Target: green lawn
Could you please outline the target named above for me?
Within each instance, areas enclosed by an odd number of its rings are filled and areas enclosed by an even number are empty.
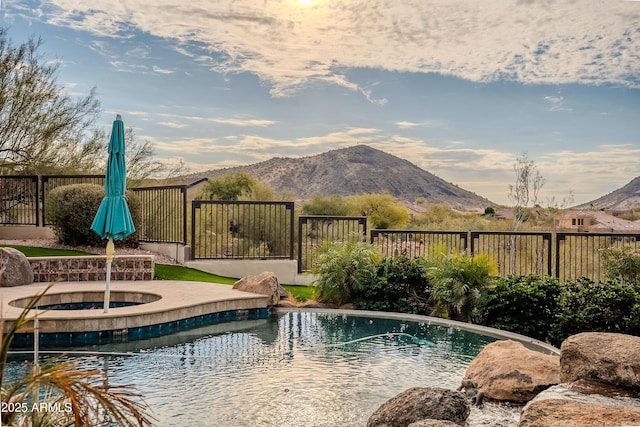
[[[239,279],[220,276],[195,269],[177,265],[155,264],[154,275],[154,280],[170,280],[193,281],[216,283],[232,285]],[[57,256],[83,256],[94,255],[89,253],[80,251],[48,248],[13,245],[0,245],[0,247],[12,247],[22,252],[28,257]],[[303,302],[313,298],[313,288],[308,286],[288,285],[283,285],[284,288],[299,301]]]
[[[24,254],[28,257],[58,256],[85,256],[94,255],[89,253],[81,251],[73,250],[60,249],[46,248],[26,246],[14,245],[0,245],[0,247],[11,247],[18,250]]]

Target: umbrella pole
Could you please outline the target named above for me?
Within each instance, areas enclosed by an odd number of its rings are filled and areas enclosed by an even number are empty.
[[[109,310],[110,298],[110,288],[111,272],[112,262],[115,250],[113,241],[113,237],[109,237],[106,248],[106,285],[105,289],[104,298],[103,312],[107,314]]]

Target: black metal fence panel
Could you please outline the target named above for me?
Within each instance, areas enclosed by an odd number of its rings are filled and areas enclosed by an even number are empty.
[[[621,249],[625,247],[630,247],[636,250],[640,250],[640,234],[610,233],[560,233],[556,233],[555,275],[562,282],[585,277],[595,281],[601,281],[606,279],[602,256],[602,250],[607,249]]]
[[[552,233],[546,232],[470,232],[471,240],[470,252],[474,255],[487,254],[496,262],[498,269],[498,274],[502,276],[515,275],[524,275],[533,274],[550,276],[552,272]]]
[[[317,251],[321,246],[327,242],[342,242],[352,239],[357,239],[361,241],[366,241],[367,225],[367,221],[366,217],[333,216],[324,216],[311,215],[298,217],[298,273],[308,272],[312,270]]]
[[[375,229],[371,231],[370,242],[378,248],[385,257],[401,256],[410,257],[422,257],[435,252],[443,250],[447,252],[463,252],[467,250],[468,242],[468,233],[457,231],[405,230],[393,230]]]
[[[191,225],[191,251],[193,259],[294,259],[294,202],[217,201],[203,200],[194,200],[192,204]]]
[[[140,241],[160,243],[170,243],[187,244],[187,185],[181,185],[169,186],[129,188],[138,198],[141,204],[141,217],[136,225]]]
[[[0,224],[7,225],[40,225],[39,218],[40,199],[38,183],[38,176],[10,176],[0,176]]]
[[[49,225],[46,220],[46,213],[45,211],[46,201],[51,191],[56,188],[62,186],[78,184],[94,184],[104,186],[105,175],[43,175],[41,178],[41,192],[43,200],[42,207],[42,223],[44,226]]]

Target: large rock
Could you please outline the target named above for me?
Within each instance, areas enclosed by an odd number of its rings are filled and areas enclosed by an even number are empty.
[[[599,386],[578,382],[570,384],[561,384],[547,389],[526,405],[522,412],[518,427],[599,427],[640,425],[640,405],[639,400],[628,396],[617,396],[615,390],[604,390]],[[594,393],[603,391],[606,395]]]
[[[242,278],[235,283],[233,289],[269,296],[269,305],[277,305],[281,299],[288,297],[288,292],[280,285],[276,276],[273,272],[265,272],[254,276],[249,276]]]
[[[487,345],[470,364],[466,371],[465,378],[474,381],[485,394],[485,398],[502,401],[519,402],[526,402],[532,399],[541,391],[560,382],[560,370],[559,357],[527,349],[523,344],[510,340],[501,340]]]
[[[444,420],[453,422],[462,426],[470,413],[470,407],[464,395],[458,392],[442,388],[428,388],[416,387],[407,390],[392,398],[380,406],[368,420],[367,427],[404,427],[422,420]]]
[[[562,343],[560,361],[562,382],[571,382],[582,379],[595,381],[616,386],[640,390],[640,337],[614,333],[608,333],[587,332],[571,336]]]
[[[34,277],[32,268],[26,256],[21,252],[13,248],[5,247],[0,248],[0,287],[10,287],[26,285],[33,283]]]

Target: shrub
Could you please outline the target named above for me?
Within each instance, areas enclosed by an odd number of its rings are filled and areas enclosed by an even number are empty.
[[[601,254],[606,276],[610,280],[617,280],[623,283],[631,284],[637,287],[640,286],[640,250],[629,246],[619,248],[610,248],[602,250]]]
[[[320,302],[331,303],[339,305],[351,302],[354,289],[363,289],[373,284],[377,279],[377,265],[382,257],[374,246],[354,240],[349,240],[345,242],[331,243],[324,246],[318,251],[318,265],[311,271],[318,277],[315,281],[315,298]]]
[[[625,333],[636,335],[640,335],[640,294],[634,286],[613,281],[596,283],[584,278],[565,283],[559,301],[559,312],[556,317],[554,326],[551,332],[551,342],[555,345],[560,345],[568,336],[578,333],[588,331]]]
[[[416,258],[409,258],[400,256],[392,258],[384,258],[377,269],[377,279],[367,286],[354,288],[352,295],[352,300],[356,308],[360,309],[409,313],[418,314],[430,314],[430,309],[428,302],[431,290],[428,280],[425,266],[423,260]]]
[[[550,341],[550,332],[554,326],[555,316],[559,309],[559,299],[563,288],[558,279],[546,276],[528,275],[530,276],[510,276],[506,278],[498,278],[494,286],[487,289],[480,299],[474,317],[477,322],[484,325],[518,333],[544,341]]]
[[[428,275],[432,286],[431,301],[434,305],[433,315],[471,322],[473,310],[479,299],[482,291],[490,285],[497,270],[495,263],[488,255],[470,256],[466,254],[446,254],[441,252],[426,260],[428,267]]]
[[[48,194],[46,208],[46,221],[51,224],[60,242],[70,246],[86,245],[93,246],[104,246],[105,242],[94,232],[90,228],[99,206],[104,196],[103,187],[95,184],[76,184],[57,187]],[[127,200],[135,224],[139,221],[141,209],[139,201],[131,192],[127,192]],[[138,245],[137,232],[122,241],[121,245],[134,247]]]

